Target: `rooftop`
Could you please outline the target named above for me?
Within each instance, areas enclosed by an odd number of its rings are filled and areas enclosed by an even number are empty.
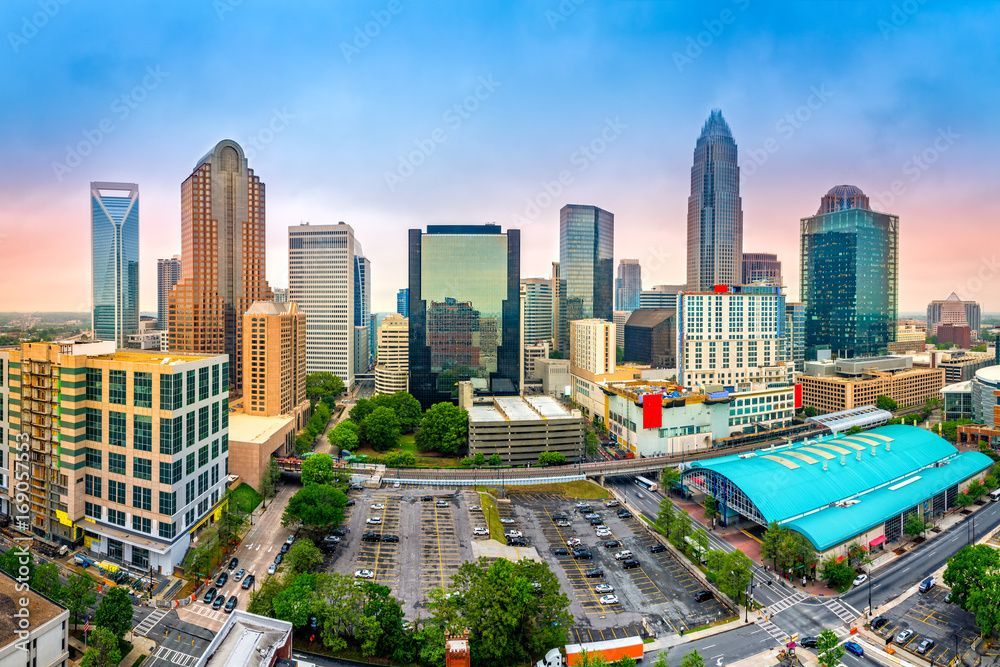
[[[959,453],[955,447],[934,433],[914,426],[890,425],[847,436],[828,436],[774,448],[695,462],[685,476],[697,475],[699,470],[709,470],[725,477],[741,489],[767,523],[774,521],[799,529],[821,550],[840,543],[858,534],[854,527],[866,522],[871,527],[990,466],[993,461],[978,452]],[[859,501],[849,507],[836,507],[837,503],[851,499]],[[829,511],[854,508],[861,508],[849,513]]]
[[[229,420],[229,436],[230,442],[264,444],[277,432],[286,426],[293,420],[293,416],[289,415],[266,416],[248,415],[242,412],[231,412]]]
[[[1000,364],[979,369],[976,373],[976,379],[989,384],[1000,384]]]
[[[809,421],[815,422],[827,427],[831,432],[836,433],[855,427],[870,427],[887,423],[892,417],[892,413],[873,406],[862,406],[843,411],[825,414],[810,418]]]
[[[32,590],[22,591],[17,588],[18,582],[5,573],[0,573],[0,649],[5,648],[19,639],[18,634],[19,630],[14,614],[19,610],[26,607],[21,603],[26,600],[31,629],[37,628],[64,613],[68,613],[66,609],[39,593]]]
[[[291,641],[292,623],[235,610],[196,664],[196,667],[257,667],[270,665],[277,651]]]
[[[649,308],[651,309],[640,309],[633,311],[628,318],[625,325],[627,327],[637,327],[652,328],[674,317],[676,310],[670,309]]]
[[[293,302],[255,301],[246,312],[247,315],[283,315],[297,312],[297,305]]]
[[[567,408],[551,396],[534,396],[528,397],[506,396],[504,397],[492,397],[489,403],[477,404],[471,406],[468,410],[470,422],[537,421],[552,419],[560,419],[579,418],[580,414]]]

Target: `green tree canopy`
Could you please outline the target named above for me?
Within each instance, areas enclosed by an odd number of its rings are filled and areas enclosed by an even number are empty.
[[[120,641],[132,627],[132,616],[133,608],[130,596],[126,588],[116,586],[109,589],[98,605],[94,616],[95,625],[106,628]]]
[[[972,545],[963,547],[948,560],[943,576],[943,580],[951,589],[951,601],[964,609],[968,609],[967,602],[972,592],[981,586],[983,579],[994,574],[1000,574],[1000,551],[988,545]]]
[[[677,468],[668,466],[663,469],[660,474],[660,481],[665,493],[667,493],[677,485],[680,481],[681,476],[680,472]]]
[[[349,413],[349,419],[359,426],[360,426],[364,419],[377,405],[370,400],[372,399],[358,398]]]
[[[688,653],[680,660],[680,667],[705,667],[704,660],[697,650]]]
[[[61,591],[60,602],[70,611],[72,624],[76,625],[79,617],[87,612],[97,599],[95,582],[89,575],[82,573],[72,573]]]
[[[328,406],[332,408],[336,400],[345,390],[345,385],[341,378],[329,372],[314,372],[308,374],[306,380],[306,392],[307,396],[314,405],[319,401],[325,402]]]
[[[837,667],[845,654],[846,650],[843,646],[834,632],[828,629],[824,629],[818,636],[816,649],[817,659],[822,667]]]
[[[87,640],[87,648],[80,663],[81,667],[117,667],[122,659],[119,643],[119,638],[110,630],[104,627],[98,626],[90,631]]]
[[[823,561],[820,571],[820,577],[827,582],[830,587],[842,592],[847,591],[856,575],[855,570],[844,560],[839,562],[835,557],[830,557]]]
[[[361,431],[363,439],[374,449],[378,451],[386,451],[398,445],[401,433],[400,422],[394,411],[386,406],[378,406],[363,419]]]
[[[43,562],[36,567],[31,580],[31,587],[50,598],[58,600],[60,598],[62,586],[58,567],[53,563]]]
[[[317,453],[304,460],[301,465],[301,479],[304,486],[312,484],[332,484],[335,478],[333,458],[329,454],[323,453]]]
[[[324,558],[320,549],[308,538],[300,538],[293,543],[285,556],[284,561],[288,566],[292,574],[306,573],[316,571],[323,562]]]
[[[903,532],[907,535],[914,538],[922,535],[927,530],[928,526],[921,516],[917,512],[913,512],[906,517],[903,527]]]
[[[446,455],[454,456],[460,453],[465,449],[467,442],[468,416],[467,412],[448,402],[442,402],[433,405],[425,412],[415,436],[415,441],[418,448],[423,451],[436,451]]]
[[[966,605],[968,610],[975,616],[977,626],[983,635],[996,637],[1000,632],[1000,574],[995,573],[984,578],[981,584],[969,594]]]
[[[896,401],[890,397],[885,395],[876,396],[876,407],[882,410],[893,412],[898,409],[898,405]]]
[[[346,450],[352,452],[356,451],[359,441],[359,427],[354,421],[343,421],[330,431],[328,438],[332,445],[336,447],[340,450]]]
[[[398,392],[390,395],[377,396],[374,400],[380,405],[384,404],[395,412],[400,424],[401,432],[406,433],[413,433],[419,425],[423,413],[419,402],[410,394],[406,392]]]
[[[18,547],[13,547],[0,554],[0,569],[14,578],[26,578],[29,582],[34,577],[35,565],[33,554],[26,549]]]
[[[286,525],[293,521],[299,521],[306,530],[320,531],[329,530],[343,521],[344,514],[347,498],[343,491],[330,485],[322,484],[314,484],[304,487],[291,497],[283,515],[282,522]]]
[[[555,451],[546,451],[540,453],[538,457],[538,463],[543,466],[548,466],[565,465],[567,462],[567,458],[563,453]]]
[[[662,498],[659,504],[659,510],[655,522],[656,527],[665,535],[669,535],[669,531],[673,521],[676,511],[671,501],[667,498]]]
[[[740,551],[725,552],[717,550],[708,551],[706,565],[709,579],[718,586],[719,590],[736,602],[745,601],[747,591],[752,575],[752,568],[753,564],[750,558]]]

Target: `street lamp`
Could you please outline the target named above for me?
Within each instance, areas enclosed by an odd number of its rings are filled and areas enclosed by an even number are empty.
[[[748,588],[745,603],[745,623],[749,623],[749,607],[753,598],[754,579],[752,569],[751,571],[751,577]]]
[[[872,569],[870,564],[868,570],[868,613],[870,617],[874,611],[872,604]]]

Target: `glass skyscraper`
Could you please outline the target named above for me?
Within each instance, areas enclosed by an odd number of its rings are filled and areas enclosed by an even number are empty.
[[[868,197],[856,186],[838,185],[826,194],[816,215],[801,219],[801,293],[806,311],[806,339],[807,359],[814,359],[817,349],[829,349],[838,357],[846,358],[887,354],[889,343],[895,340],[897,312],[898,236],[898,216],[871,211]]]
[[[374,337],[371,322],[370,297],[371,289],[371,261],[363,255],[363,251],[360,244],[355,241],[354,272],[354,322],[355,332],[354,361],[354,375],[366,373],[370,370],[371,360],[374,356],[373,343]]]
[[[573,320],[595,318],[613,321],[614,271],[613,259],[614,239],[614,215],[595,206],[569,204],[560,210],[559,311],[560,318],[558,339],[560,351],[566,354],[569,349],[568,323]]]
[[[397,298],[397,307],[396,312],[404,317],[408,317],[409,296],[409,292],[408,288],[402,288],[397,291],[396,300]]]
[[[729,127],[720,110],[712,110],[696,143],[691,174],[691,188],[688,203],[687,230],[687,288],[694,291],[709,290],[715,285],[741,285],[743,221],[739,182],[738,150]]]
[[[139,197],[137,183],[91,182],[92,229],[92,296],[93,300],[92,321],[95,338],[104,341],[114,341],[119,348],[124,348],[126,337],[138,331],[139,313]]]
[[[435,402],[452,400],[457,397],[457,381],[471,379],[477,388],[499,394],[516,393],[519,374],[520,312],[520,231],[511,229],[503,233],[497,224],[480,225],[428,226],[427,232],[412,228],[409,233],[409,346],[410,392],[426,407]]]
[[[642,292],[641,267],[637,259],[620,259],[618,267],[618,274],[616,280],[616,310],[630,312],[639,309],[640,293]]]

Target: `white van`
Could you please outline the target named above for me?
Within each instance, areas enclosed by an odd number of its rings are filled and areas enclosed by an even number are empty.
[[[1000,501],[1000,489],[997,489],[989,493],[989,498],[993,501]]]

